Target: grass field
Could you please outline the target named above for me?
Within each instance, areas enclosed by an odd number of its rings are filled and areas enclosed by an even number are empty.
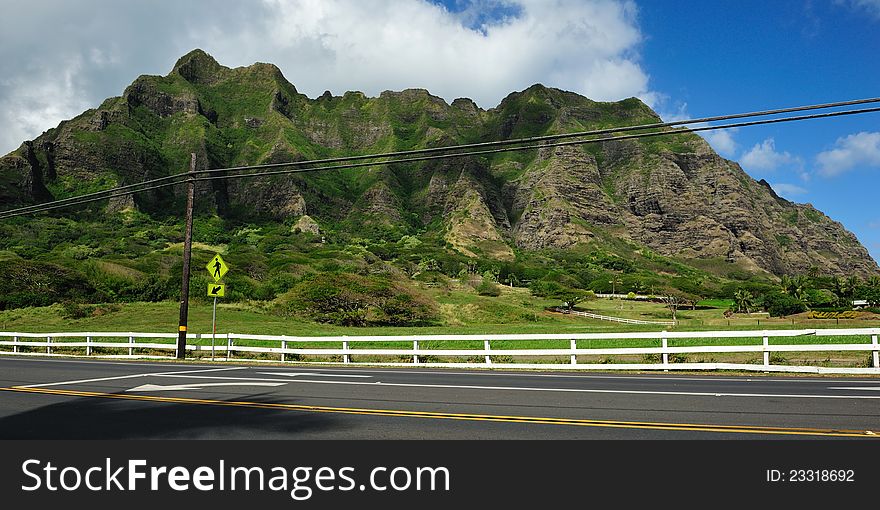
[[[346,327],[315,323],[294,317],[284,317],[273,313],[270,302],[218,303],[217,331],[224,333],[258,334],[300,336],[424,335],[443,334],[610,332],[675,330],[680,331],[856,327],[880,327],[880,320],[869,314],[870,319],[830,320],[796,318],[770,318],[766,316],[738,314],[726,319],[723,314],[728,305],[727,301],[701,302],[697,310],[682,309],[677,312],[677,326],[645,325],[632,325],[547,312],[545,308],[559,305],[560,301],[532,296],[527,289],[502,287],[502,295],[498,297],[484,297],[462,287],[449,291],[426,289],[439,304],[439,320],[436,325],[421,327]],[[97,331],[176,332],[178,323],[179,303],[166,301],[154,303],[143,302],[100,305],[88,316],[78,319],[64,318],[64,309],[61,305],[0,311],[0,331],[32,332]],[[671,312],[660,303],[617,299],[596,299],[582,303],[579,307],[587,311],[603,315],[633,319],[671,321]],[[212,306],[207,303],[191,302],[189,308],[189,331],[210,333]],[[716,308],[707,308],[713,304],[721,305]]]
[[[450,291],[429,290],[440,305],[440,324],[424,327],[340,327],[276,315],[265,303],[221,303],[218,307],[217,333],[227,333],[300,336],[344,336],[529,333],[587,333],[673,330],[678,331],[788,329],[848,327],[880,327],[880,321],[859,319],[845,321],[769,318],[765,316],[737,316],[727,319],[723,314],[729,305],[726,301],[702,302],[697,310],[678,310],[678,326],[630,325],[547,312],[544,308],[560,304],[556,300],[533,297],[527,290],[504,288],[501,297],[483,297],[463,288]],[[77,319],[65,318],[62,305],[0,311],[0,331],[37,333],[46,332],[176,332],[179,306],[176,302],[100,305],[87,317]],[[581,308],[601,315],[648,320],[669,320],[672,313],[661,304],[641,301],[598,299],[583,303]],[[870,366],[870,353],[860,352],[773,353],[773,364],[808,364],[830,366]],[[762,353],[673,354],[672,362],[715,362],[760,363]],[[670,339],[670,347],[704,345],[759,345],[762,339],[756,338],[714,338]],[[577,348],[660,347],[656,339],[623,339],[619,340],[578,340]],[[189,311],[189,331],[196,333],[210,333],[212,308],[209,304],[191,303]],[[770,338],[770,344],[871,343],[868,336],[842,338],[808,336],[789,338]],[[492,341],[492,349],[567,349],[571,343],[564,341]],[[578,356],[581,363],[655,362],[660,355]],[[421,343],[422,348],[447,349],[483,349],[482,341],[446,342],[433,341]],[[351,348],[409,348],[408,344],[396,342],[351,343]],[[277,341],[238,340],[237,346],[280,347]],[[288,348],[342,347],[337,343],[299,343],[288,343]],[[529,362],[567,362],[563,357],[528,358]],[[333,356],[292,358],[313,361],[340,361]],[[96,349],[95,354],[125,353],[126,349]],[[56,345],[54,353],[82,353],[74,349]],[[389,357],[381,358],[360,355],[358,361],[388,361]],[[274,359],[279,355],[256,353],[255,358]],[[495,356],[494,362],[514,362],[511,357]],[[165,351],[140,352],[144,354],[169,354]],[[465,360],[482,362],[482,357],[475,356]],[[211,339],[203,339],[197,343],[209,345]],[[425,357],[422,361],[435,361],[441,358]],[[408,361],[407,356],[391,361]],[[173,339],[163,340],[172,345]]]

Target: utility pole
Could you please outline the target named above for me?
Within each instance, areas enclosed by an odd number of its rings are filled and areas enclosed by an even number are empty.
[[[185,358],[185,352],[187,336],[188,308],[190,275],[190,266],[192,242],[194,187],[193,175],[195,171],[196,161],[196,157],[195,153],[191,153],[191,160],[189,174],[187,182],[186,223],[185,229],[182,276],[181,295],[177,351],[177,358],[181,360]]]

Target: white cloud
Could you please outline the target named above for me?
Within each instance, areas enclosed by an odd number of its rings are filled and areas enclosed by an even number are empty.
[[[229,67],[248,65],[256,61],[276,63],[299,91],[315,98],[327,89],[338,95],[356,89],[374,97],[384,91],[421,86],[449,101],[458,97],[469,97],[485,108],[495,107],[506,94],[539,83],[573,91],[596,100],[617,100],[636,95],[652,106],[660,96],[650,89],[649,76],[640,64],[638,50],[643,38],[638,26],[636,4],[630,0],[480,0],[478,4],[501,9],[503,15],[492,20],[475,18],[473,11],[453,13],[426,0],[266,0],[246,3],[227,0],[194,0],[183,3],[172,0],[124,3],[111,0],[48,1],[35,4],[29,0],[5,0],[8,12],[28,12],[0,33],[0,148],[2,154],[89,106],[97,106],[103,98],[119,94],[139,73],[166,74],[179,56],[196,47],[202,48]],[[60,70],[71,75],[61,84],[51,78]],[[36,94],[40,87],[56,87]],[[68,66],[71,61],[81,62],[79,67]],[[99,21],[92,13],[103,13]]]
[[[789,197],[807,194],[808,190],[800,186],[788,183],[772,183],[771,188],[780,195],[785,197]]]
[[[845,5],[854,10],[861,10],[878,19],[880,19],[880,0],[836,0],[835,3],[839,5]]]
[[[700,133],[714,149],[722,155],[729,157],[733,157],[735,155],[737,148],[737,144],[732,136],[736,129],[730,129],[707,131]]]
[[[740,162],[746,169],[755,170],[772,171],[784,166],[793,165],[802,165],[802,160],[786,151],[778,152],[775,146],[775,140],[772,138],[767,138],[761,143],[755,145],[740,158]]]
[[[880,132],[861,132],[837,139],[834,149],[817,154],[818,171],[820,174],[828,177],[837,175],[857,166],[880,167]]]
[[[738,147],[733,135],[738,131],[737,127],[728,129],[705,131],[698,132],[710,145],[714,150],[723,156],[730,158],[734,157]],[[666,122],[671,122],[686,121],[692,118],[687,109],[687,103],[680,103],[674,111],[670,112],[659,112],[661,118]],[[694,128],[710,126],[708,123],[696,123],[688,125],[688,127]],[[668,98],[661,95],[660,106],[662,106]]]
[[[39,79],[31,81],[21,76],[12,76],[0,82],[0,119],[3,127],[1,155],[15,148],[25,140],[31,139],[47,129],[56,125],[60,120],[74,116],[87,108],[89,104],[81,97],[77,78],[83,66],[81,59],[74,55],[65,62],[65,66],[51,70],[43,69],[38,71]]]

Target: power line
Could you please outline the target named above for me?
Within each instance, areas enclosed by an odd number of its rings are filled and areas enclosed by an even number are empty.
[[[577,140],[546,144],[504,147],[475,151],[398,159],[306,168],[295,168],[286,170],[228,174],[237,171],[282,167],[312,165],[330,162],[359,160],[447,151],[501,144],[520,144],[525,142],[561,139],[625,131],[641,130],[704,122],[708,119],[729,119],[768,115],[783,112],[811,110],[851,104],[863,104],[880,102],[880,98],[860,100],[765,111],[655,124],[631,126],[557,135],[550,135],[510,140],[387,153],[306,161],[203,170],[187,174],[178,174],[65,199],[0,212],[0,219],[63,208],[172,186],[193,180],[203,181],[287,174],[394,164],[483,155],[505,152],[517,151],[660,136],[787,122],[878,112],[880,107],[760,120],[714,126],[709,126]],[[205,178],[200,174],[209,174]]]
[[[820,114],[736,123],[717,126],[709,126],[656,132],[625,135],[526,146],[508,147],[461,153],[447,154],[390,160],[390,161],[353,163],[351,164],[249,173],[241,173],[229,175],[205,177],[197,177],[195,181],[208,181],[220,179],[229,179],[278,175],[297,173],[365,167],[387,164],[394,164],[416,162],[463,157],[468,157],[515,151],[529,150],[603,142],[671,135],[752,126],[757,125],[779,123],[875,112],[880,112],[880,107],[866,109],[852,110]]]
[[[328,158],[303,161],[209,169],[196,171],[195,175],[220,173],[224,172],[293,166],[301,166],[362,160],[435,153],[474,148],[511,145],[535,142],[623,132],[679,126],[724,120],[763,116],[865,104],[880,102],[880,98],[861,99],[801,106],[708,117],[650,124],[609,128],[579,132],[530,137],[412,150],[353,156]],[[161,182],[174,181],[182,181],[188,178],[188,174],[176,174],[69,198],[56,200],[50,203],[60,205],[78,205],[84,198],[94,197],[101,200],[115,196],[124,196],[122,192]],[[0,212],[0,220],[8,213],[15,213],[28,211],[39,212],[44,204],[37,204]],[[157,188],[150,187],[137,191],[145,191]]]
[[[537,136],[457,145],[365,155],[329,158],[307,161],[265,164],[202,170],[195,172],[199,174],[290,166],[302,166],[310,164],[336,163],[346,161],[427,154],[457,150],[496,146],[512,145],[560,139],[575,138],[639,130],[671,127],[742,118],[766,116],[778,114],[874,103],[880,102],[880,97],[785,108],[708,117],[650,124],[617,127],[569,133]]]

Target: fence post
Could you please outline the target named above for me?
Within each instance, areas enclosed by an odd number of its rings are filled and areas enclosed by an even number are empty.
[[[490,341],[488,340],[484,340],[484,348],[486,352],[485,359],[485,364],[489,365],[490,364],[492,363],[491,358],[489,354],[490,348]]]
[[[13,339],[13,343],[14,343],[13,347],[13,351],[14,353],[18,353],[18,346],[19,338],[18,336],[14,336]]]
[[[343,357],[343,361],[346,365],[347,364],[351,362],[350,358],[350,354],[348,353],[349,349],[349,344],[347,340],[343,340],[342,345],[343,350],[344,352]]]
[[[233,339],[232,334],[227,333],[227,344],[226,357],[226,361],[229,361],[231,357],[231,353],[233,344]]]
[[[281,357],[281,361],[284,362],[286,358],[284,350],[285,351],[287,347],[287,341],[282,339],[281,344],[281,350],[282,348]]]
[[[872,335],[873,357],[873,364],[874,368],[880,368],[880,352],[878,352],[878,334]]]
[[[133,347],[130,346],[133,344],[134,344],[134,337],[130,332],[130,336],[128,338],[130,347],[129,348],[129,356],[133,356]]]
[[[669,365],[668,356],[668,340],[665,336],[661,339],[662,353],[662,363],[665,367]],[[668,369],[664,369],[664,371],[668,371]],[[663,331],[664,334],[668,332]]]
[[[90,356],[91,354],[91,336],[87,336],[86,339],[87,346],[86,347],[86,356]]]
[[[577,356],[574,351],[577,349],[577,342],[574,338],[570,340],[570,345],[572,352],[570,356],[570,364],[572,365],[576,365],[577,363]]]
[[[416,353],[419,349],[419,344],[418,340],[413,340],[413,352],[414,350],[413,359],[413,363],[415,364],[419,364],[419,357]]]
[[[765,332],[765,336],[763,336],[763,362],[765,367],[770,365],[769,339]]]
[[[48,344],[50,344],[52,339],[51,336],[47,336],[47,344],[46,350],[47,354],[51,354],[51,346],[49,345]]]

